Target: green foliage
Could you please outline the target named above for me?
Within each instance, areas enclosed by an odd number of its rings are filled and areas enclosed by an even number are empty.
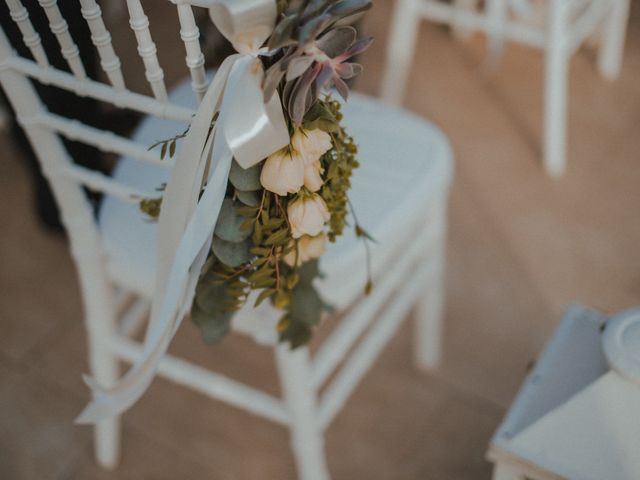
[[[357,149],[352,137],[349,136],[339,122],[342,121],[341,104],[327,95],[324,100],[318,100],[318,108],[327,111],[317,118],[335,118],[335,128],[326,131],[332,136],[333,148],[322,157],[321,162],[326,171],[326,181],[320,193],[326,203],[331,215],[329,226],[328,237],[331,242],[335,241],[337,237],[341,235],[347,223],[348,199],[347,193],[351,186],[350,180],[353,170],[359,166],[356,159]]]
[[[143,199],[139,202],[139,207],[141,211],[150,217],[154,219],[158,218],[160,214],[160,210],[162,202],[162,197],[155,198]]]
[[[261,163],[247,169],[244,169],[234,160],[231,167],[229,175],[229,181],[237,190],[244,191],[255,191],[263,189],[260,182],[260,175],[262,166]]]
[[[282,197],[263,189],[260,183],[260,175],[263,163],[244,170],[234,160],[229,177],[229,187],[216,223],[209,257],[201,273],[191,311],[192,320],[199,327],[206,342],[211,343],[218,341],[229,331],[233,313],[243,306],[252,291],[258,291],[255,307],[268,299],[274,307],[284,311],[278,326],[280,340],[295,348],[308,342],[323,313],[331,308],[322,299],[312,283],[320,276],[317,260],[312,260],[295,267],[284,261],[285,256],[292,255],[297,260],[297,242],[292,239],[287,213],[289,203],[310,193],[303,188],[299,193]],[[341,125],[340,103],[328,96],[315,101],[303,119],[303,127],[310,130],[320,129],[330,134],[334,147],[320,159],[325,183],[319,193],[325,201],[331,214],[327,235],[332,242],[342,233],[347,224],[347,212],[350,205],[347,194],[351,185],[350,178],[358,163],[355,157],[357,149],[352,139]],[[161,198],[142,199],[139,209],[155,219],[160,214]],[[369,243],[372,238],[360,225],[353,211],[355,234],[364,241],[367,252],[367,269],[370,278]],[[176,140],[184,136],[186,132],[161,143],[161,157],[175,155]],[[370,291],[372,283],[369,279],[365,291]]]
[[[251,236],[251,231],[246,228],[242,228],[245,217],[241,214],[242,204],[227,197],[224,200],[219,214],[215,229],[215,235],[223,240],[230,242],[241,242]]]

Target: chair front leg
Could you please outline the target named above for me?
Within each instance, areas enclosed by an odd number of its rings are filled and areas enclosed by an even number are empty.
[[[629,12],[630,0],[609,0],[611,4],[611,9],[606,18],[605,22],[598,54],[598,65],[600,73],[608,80],[614,80],[619,76],[621,69]]]
[[[567,120],[567,108],[568,72],[570,59],[567,49],[568,20],[569,6],[567,0],[549,0],[548,19],[548,28],[545,57],[544,128],[544,166],[547,174],[553,177],[559,177],[564,173],[566,166]]]
[[[446,227],[446,198],[437,209],[436,218],[425,227],[438,230],[434,233],[435,241],[431,244],[424,245],[427,255],[422,261],[426,264],[421,268],[427,268],[429,272],[424,288],[424,294],[419,297],[415,309],[414,358],[416,366],[421,369],[432,370],[440,367],[442,356],[442,330],[445,290],[444,282]]]
[[[388,42],[386,64],[382,82],[381,96],[384,101],[393,104],[402,104],[414,54],[421,17],[419,10],[420,2],[425,0],[396,0],[394,12]]]
[[[459,13],[468,12],[477,12],[478,6],[478,0],[453,0],[452,3],[454,9],[453,30],[455,37],[461,40],[465,40],[469,38],[474,32],[473,30],[466,27],[460,26],[455,20],[455,15]]]
[[[111,288],[97,272],[88,272],[91,265],[85,266],[81,265],[79,269],[83,294],[85,305],[85,323],[88,337],[89,363],[92,377],[95,381],[104,386],[110,386],[119,378],[119,364],[117,358],[110,349],[110,341],[113,336],[116,318]],[[94,440],[96,461],[101,467],[109,470],[113,469],[118,465],[120,456],[120,417],[115,417],[97,423],[94,428]],[[93,259],[85,263],[94,263]]]
[[[290,415],[290,431],[292,447],[300,480],[330,480],[324,450],[324,436],[319,424],[316,393],[311,383],[311,374],[308,348],[300,347],[295,350],[291,350],[288,345],[280,344],[275,347],[276,360],[281,382],[283,396]]]

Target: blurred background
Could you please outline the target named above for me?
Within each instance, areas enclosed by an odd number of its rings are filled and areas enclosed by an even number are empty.
[[[444,355],[443,367],[430,374],[417,371],[411,361],[411,326],[406,323],[327,432],[328,463],[335,479],[490,479],[491,465],[483,459],[489,441],[533,361],[568,306],[576,302],[610,313],[640,304],[640,21],[640,3],[632,1],[622,72],[615,83],[600,78],[595,65],[595,52],[587,46],[571,60],[568,139],[568,169],[562,179],[552,180],[541,167],[543,61],[539,51],[507,42],[501,62],[488,73],[486,42],[481,35],[459,40],[449,29],[426,22],[422,24],[403,106],[436,123],[450,139],[456,158],[456,173],[450,201]],[[7,119],[0,135],[0,262],[0,479],[287,479],[295,477],[286,430],[160,379],[124,418],[123,461],[118,471],[107,473],[94,466],[91,429],[71,423],[89,397],[80,375],[87,371],[82,312],[75,272],[64,235],[56,230],[48,199],[40,197],[25,154]],[[278,394],[278,383],[268,351],[255,348],[249,340],[233,335],[214,348],[203,345],[194,326],[185,321],[171,351]],[[377,97],[385,64],[386,42],[395,1],[378,0],[361,24],[362,33],[376,37],[373,45],[363,56],[364,71],[354,89]],[[179,83],[186,74],[175,9],[169,2],[149,2],[146,7],[168,85]],[[124,8],[108,5],[106,21],[132,90],[148,91]],[[137,119],[105,111],[102,121],[117,131],[128,131]],[[111,158],[100,165],[107,170]]]

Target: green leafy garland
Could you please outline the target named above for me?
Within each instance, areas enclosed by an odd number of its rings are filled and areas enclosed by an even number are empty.
[[[265,98],[277,90],[282,98],[292,144],[245,171],[233,160],[226,193],[215,228],[210,253],[200,277],[191,311],[192,320],[199,326],[206,342],[216,342],[229,331],[233,314],[248,302],[251,292],[255,292],[254,307],[267,300],[284,312],[277,326],[281,342],[285,341],[295,348],[308,342],[323,313],[330,309],[312,284],[320,275],[318,259],[324,250],[326,241],[335,242],[347,225],[348,213],[351,209],[356,235],[364,241],[367,254],[367,273],[370,278],[368,234],[358,223],[348,198],[353,170],[358,167],[356,144],[342,126],[341,104],[328,94],[318,97],[318,90],[332,83],[345,98],[348,89],[341,78],[349,78],[359,72],[359,66],[346,60],[367,48],[370,38],[355,42],[355,31],[352,27],[336,26],[337,20],[370,7],[369,0],[279,1],[281,20],[269,42],[270,51],[277,53],[266,58]],[[187,134],[188,130],[172,138],[158,142],[149,148],[161,147],[160,158],[173,157],[176,151],[176,142]],[[140,209],[154,219],[160,214],[162,198],[153,198],[140,201]],[[372,288],[369,279],[365,288],[366,293]],[[304,165],[304,183],[301,179],[302,165]],[[307,70],[298,68],[303,63]]]

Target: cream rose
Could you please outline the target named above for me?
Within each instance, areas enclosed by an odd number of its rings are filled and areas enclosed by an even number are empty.
[[[305,163],[303,158],[298,152],[291,152],[287,149],[283,149],[268,157],[262,169],[261,173],[260,182],[265,189],[281,196],[285,196],[289,193],[294,193],[298,192],[304,183],[304,177]]]
[[[307,130],[301,128],[296,130],[291,140],[291,143],[294,149],[300,153],[308,164],[317,161],[325,153],[331,149],[333,145],[329,134],[319,129]]]
[[[298,240],[297,253],[297,267],[309,260],[319,258],[324,252],[326,248],[326,237],[324,233],[322,233],[316,236],[312,237],[305,235]],[[293,267],[296,260],[296,249],[294,249],[284,256],[283,260],[289,265]]]
[[[289,204],[287,211],[288,217],[292,232],[292,238],[297,239],[304,235],[315,236],[322,232],[323,226],[330,218],[330,214],[324,201],[317,193],[310,197],[296,200]]]
[[[304,171],[304,186],[309,190],[313,192],[318,191],[322,186],[324,182],[321,176],[323,170],[319,160],[311,163],[306,163]]]

